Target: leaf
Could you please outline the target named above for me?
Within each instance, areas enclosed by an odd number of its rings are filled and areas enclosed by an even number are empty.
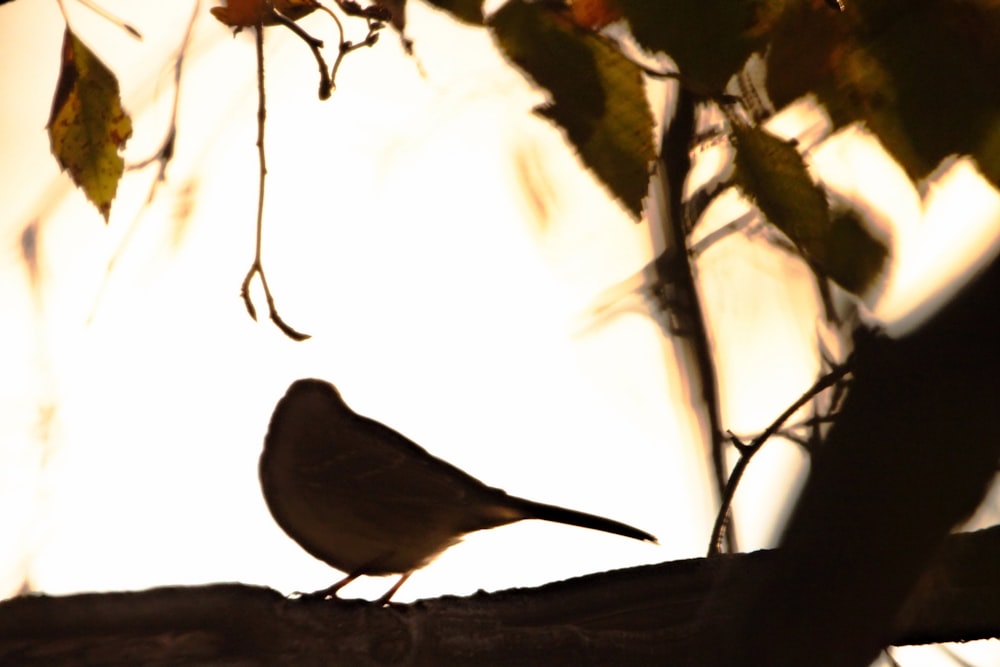
[[[803,160],[794,143],[779,138],[758,127],[752,127],[731,118],[737,150],[735,180],[747,196],[755,202],[767,220],[781,230],[819,271],[850,291],[860,293],[869,287],[879,275],[888,252],[883,242],[873,237],[860,220],[846,212],[831,213],[824,191],[813,181]]]
[[[593,30],[599,30],[622,18],[621,8],[617,5],[617,0],[573,0],[569,7],[574,23],[581,27]]]
[[[118,184],[124,171],[124,162],[119,153],[132,133],[131,120],[121,105],[118,81],[112,72],[67,28],[64,35],[61,70],[47,127],[52,151],[62,169],[68,171],[75,184],[82,189],[88,198],[99,210],[107,222]]]
[[[800,154],[793,143],[781,139],[758,127],[753,127],[737,121],[732,123],[736,146],[736,182],[755,202],[769,221],[780,229],[799,246],[807,248],[816,244],[823,236],[828,220],[828,206],[824,193],[813,181]]]
[[[648,51],[666,53],[676,62],[687,83],[696,94],[713,95],[720,93],[731,76],[740,69],[752,52],[763,47],[762,29],[757,23],[763,20],[770,4],[743,0],[617,0],[637,41]]]
[[[503,53],[537,84],[549,92],[553,101],[538,108],[536,112],[561,126],[585,163],[636,219],[641,215],[642,201],[648,190],[649,166],[654,158],[653,121],[646,96],[640,68],[621,53],[615,43],[604,37],[576,27],[569,16],[523,0],[511,0],[490,18],[490,26]]]
[[[768,91],[775,103],[782,106],[809,91],[814,91],[838,127],[857,121],[864,122],[915,180],[926,176],[949,154],[973,155],[987,179],[1000,187],[1000,38],[1000,3],[996,0],[858,0],[846,3],[846,11],[830,20],[831,13],[805,3],[784,15],[775,30],[773,44],[768,57]]]
[[[832,212],[830,228],[825,241],[821,259],[816,262],[824,268],[827,275],[845,289],[857,295],[865,292],[884,276],[882,270],[889,251],[883,242],[873,237],[865,223],[853,210]]]
[[[259,25],[275,25],[277,22],[274,16],[275,11],[294,21],[306,16],[319,8],[319,3],[315,0],[227,0],[226,6],[214,7],[210,10],[217,20],[238,30]]]
[[[482,9],[483,0],[428,0],[429,3],[447,12],[460,21],[474,25],[483,25],[484,21],[484,17]]]

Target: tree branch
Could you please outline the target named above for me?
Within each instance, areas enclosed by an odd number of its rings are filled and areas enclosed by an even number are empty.
[[[782,562],[778,552],[762,551],[667,563],[581,577],[532,589],[518,589],[463,598],[446,597],[385,608],[359,601],[287,599],[271,589],[238,584],[161,588],[138,592],[72,595],[65,597],[29,596],[0,602],[0,664],[35,665],[223,664],[232,665],[415,665],[551,664],[598,665],[678,664],[693,666],[710,664],[697,648],[705,640],[704,603],[709,593],[731,598],[723,609],[737,608],[741,588],[724,585],[734,571],[745,577],[767,579]],[[899,615],[892,632],[892,642],[898,645],[939,641],[961,641],[997,636],[1000,628],[1000,568],[1000,527],[950,537]]]
[[[976,509],[996,475],[1000,451],[1000,418],[995,405],[1000,392],[1000,318],[1000,261],[995,261],[926,324],[897,341],[864,329],[855,336],[853,383],[839,415],[813,459],[813,469],[787,526],[777,558],[782,564],[765,577],[749,579],[735,572],[731,584],[746,588],[736,608],[728,592],[712,603],[708,615],[724,611],[741,621],[717,627],[718,635],[702,648],[715,656],[712,665],[741,665],[860,667],[870,664],[882,647],[893,640],[893,623],[906,599],[921,582],[921,576],[952,530]],[[996,577],[995,563],[985,566]]]

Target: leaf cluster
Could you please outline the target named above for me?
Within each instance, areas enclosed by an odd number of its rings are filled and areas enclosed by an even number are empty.
[[[817,271],[855,293],[869,288],[878,277],[889,250],[868,229],[857,212],[836,209],[797,145],[772,136],[757,125],[757,104],[725,93],[752,55],[766,62],[765,94],[778,108],[810,93],[822,103],[836,128],[859,122],[869,128],[915,181],[926,177],[951,155],[970,155],[991,184],[1000,185],[1000,42],[1000,0],[592,0],[548,1],[510,0],[487,18],[481,0],[427,0],[462,22],[489,30],[504,56],[550,97],[536,112],[562,129],[583,162],[635,220],[640,218],[657,154],[653,118],[644,88],[648,76],[671,76],[698,100],[719,104],[727,111],[729,135],[737,151],[731,184],[738,186]],[[48,125],[54,155],[106,219],[124,168],[120,153],[131,133],[131,122],[122,107],[115,75],[67,28],[60,76]],[[353,0],[335,0],[342,13],[369,21],[369,37],[358,45],[345,41],[340,20],[316,0],[233,0],[210,11],[234,29],[281,24],[295,31],[313,50],[321,69],[320,97],[329,96],[338,64],[347,51],[373,44],[383,21],[403,30],[406,0],[379,0],[364,9]],[[337,60],[330,71],[319,53],[323,43],[303,33],[293,21],[319,9],[331,14],[342,31]],[[679,71],[658,73],[634,60],[631,51],[604,30],[611,24],[627,27],[636,44],[649,55],[670,57]]]
[[[535,111],[561,127],[582,160],[635,219],[641,215],[655,151],[653,118],[644,92],[644,77],[658,74],[630,58],[621,44],[600,32],[612,22],[623,23],[644,52],[669,56],[679,68],[672,76],[699,99],[752,110],[756,103],[726,95],[727,86],[755,53],[767,64],[766,94],[779,108],[809,93],[816,95],[838,128],[854,123],[866,124],[915,180],[927,177],[948,155],[970,155],[993,185],[1000,183],[1000,84],[994,73],[1000,68],[1000,2],[994,0],[853,0],[847,3],[818,0],[575,0],[567,4],[511,0],[485,21],[504,55],[552,98]],[[861,292],[876,282],[889,249],[871,233],[858,212],[838,210],[812,174],[798,148],[731,114],[729,132],[738,152],[733,180],[759,208],[768,221],[780,229],[818,272],[852,291]],[[463,0],[455,17],[467,21],[481,3]]]

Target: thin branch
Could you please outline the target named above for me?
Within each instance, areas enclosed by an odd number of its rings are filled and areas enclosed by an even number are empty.
[[[328,73],[326,63],[319,49],[324,47],[324,42],[310,35],[292,20],[275,9],[268,3],[273,19],[279,24],[287,28],[303,40],[310,48],[317,62],[320,73],[320,80],[318,96],[320,100],[330,99],[333,87],[331,77]],[[344,33],[341,28],[341,35]]]
[[[174,65],[174,78],[175,90],[172,104],[170,120],[167,133],[159,149],[151,156],[128,167],[131,171],[142,169],[155,161],[160,161],[160,166],[157,176],[147,198],[147,203],[153,200],[158,184],[164,181],[167,165],[173,157],[177,132],[177,121],[183,65],[187,53],[194,24],[200,9],[201,0],[195,0],[192,13],[186,27],[185,33],[176,53]]]
[[[102,17],[128,33],[137,40],[143,40],[142,36],[137,29],[102,7],[98,5],[91,0],[77,0],[80,4],[88,8]]]
[[[839,383],[852,372],[853,367],[852,358],[848,358],[845,362],[820,378],[801,396],[794,402],[758,436],[748,444],[741,441],[730,432],[730,440],[740,453],[740,457],[730,474],[712,532],[711,544],[717,544],[722,538],[727,517],[730,511],[740,481],[754,455],[759,451],[768,439],[780,431],[786,421],[803,406],[824,390]]]
[[[338,43],[340,44],[344,43],[345,39],[345,33],[342,22],[340,20],[334,12],[325,6],[321,5],[320,9],[325,12],[333,19],[336,24],[338,29],[339,35]]]
[[[690,146],[696,130],[695,123],[697,109],[695,95],[682,84],[678,86],[674,117],[661,142],[660,151],[661,183],[665,190],[667,206],[663,221],[666,250],[653,262],[659,281],[652,291],[664,313],[671,309],[682,323],[679,327],[689,347],[686,364],[697,375],[706,426],[711,440],[709,444],[715,485],[721,500],[726,484],[726,473],[716,373],[705,317],[695,283],[695,265],[688,249],[690,222],[684,202],[683,188],[691,167]],[[723,538],[730,552],[738,549],[732,532],[718,535],[709,548],[709,555],[721,552]],[[671,293],[670,287],[681,303],[672,306],[661,299]]]
[[[64,24],[65,22],[68,30],[69,24],[69,18],[65,7],[64,0],[57,0],[57,4],[63,17]]]
[[[264,143],[264,134],[266,114],[265,88],[264,81],[263,32],[263,25],[259,23],[255,26],[255,39],[257,67],[258,101],[258,132],[257,143],[259,159],[259,186],[257,211],[255,257],[253,262],[242,283],[241,295],[249,315],[256,321],[256,311],[250,296],[249,288],[254,275],[259,276],[269,310],[270,319],[281,331],[294,340],[299,341],[309,339],[310,335],[298,332],[282,320],[277,311],[266,278],[262,263],[262,229],[266,171],[266,165]]]
[[[696,243],[690,245],[688,253],[693,260],[699,257],[714,244],[731,235],[746,228],[756,221],[758,217],[755,210],[751,210],[706,235]]]
[[[165,182],[167,165],[173,157],[177,131],[176,124],[179,102],[180,85],[183,62],[189,43],[194,23],[200,7],[200,0],[195,0],[194,7],[181,43],[176,53],[174,65],[174,77],[175,89],[169,126],[166,136],[158,149],[150,156],[138,162],[125,166],[128,171],[141,170],[156,160],[160,162],[159,170],[149,189],[145,203],[132,219],[107,263],[103,278],[86,321],[89,325],[96,315],[99,306],[110,283],[110,278],[118,262],[130,243],[147,208],[152,202],[160,184]]]
[[[330,76],[335,85],[336,77],[341,63],[347,54],[359,48],[372,46],[378,41],[378,33],[383,26],[383,20],[387,19],[389,15],[370,11],[378,6],[363,9],[351,0],[337,0],[339,8],[350,16],[362,16],[367,19],[368,33],[362,42],[355,44],[345,39],[345,34],[343,26],[337,16],[328,8],[321,6],[334,20],[338,26],[339,36],[338,54],[331,69]]]

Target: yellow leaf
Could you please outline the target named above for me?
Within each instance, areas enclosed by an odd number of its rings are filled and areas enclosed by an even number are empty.
[[[64,37],[61,70],[47,127],[52,151],[63,170],[68,172],[76,185],[81,188],[107,221],[120,179],[124,170],[124,162],[119,153],[132,133],[131,120],[121,105],[118,81],[113,73],[67,28]]]

